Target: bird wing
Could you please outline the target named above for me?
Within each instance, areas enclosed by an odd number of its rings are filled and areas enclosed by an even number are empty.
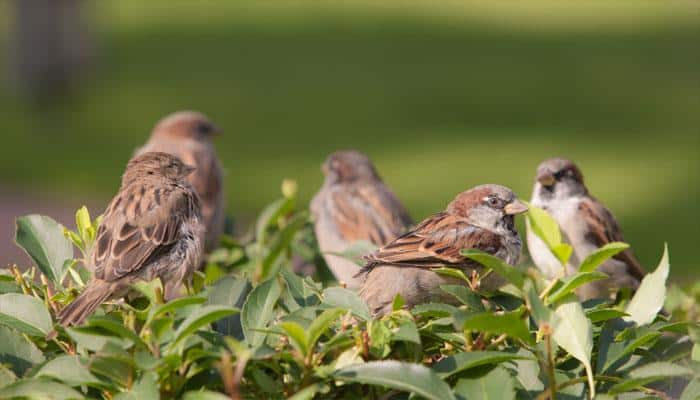
[[[366,258],[368,262],[365,269],[370,269],[377,265],[389,265],[423,267],[438,267],[446,265],[467,266],[476,264],[460,254],[461,249],[478,249],[494,255],[502,245],[501,238],[496,234],[469,224],[464,218],[443,212],[434,215],[421,223],[413,230],[399,237]]]
[[[112,201],[106,210],[96,238],[96,242],[92,257],[96,278],[110,282],[129,274],[134,273],[171,249],[180,237],[182,224],[191,217],[199,214],[199,200],[191,189],[178,185],[147,185],[140,182],[122,189]]]
[[[579,209],[582,213],[590,233],[590,237],[597,246],[601,247],[611,242],[619,241],[625,242],[620,228],[616,220],[610,211],[594,198],[588,197],[580,202]],[[639,263],[630,250],[624,250],[616,255],[614,258],[625,263],[629,273],[637,279],[641,281],[645,274],[644,270]]]
[[[393,193],[384,184],[368,184],[354,187],[346,186],[331,192],[331,206],[336,209],[330,213],[345,240],[349,242],[365,240],[379,246],[383,245],[403,233],[411,224],[411,220],[406,210]]]

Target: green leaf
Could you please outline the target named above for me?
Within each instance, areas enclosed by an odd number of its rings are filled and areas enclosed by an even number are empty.
[[[81,394],[70,387],[46,378],[32,378],[21,380],[0,389],[0,398],[5,399],[33,399],[68,400],[81,399],[85,398]]]
[[[279,284],[276,279],[271,279],[260,284],[250,292],[242,309],[241,320],[245,337],[248,343],[253,347],[259,346],[264,342],[266,335],[264,332],[257,332],[256,329],[265,329],[268,322],[272,319],[274,307],[281,293],[281,289]]]
[[[184,394],[182,400],[228,400],[231,398],[221,393],[210,391],[202,390],[200,391],[189,391]]]
[[[0,294],[0,324],[10,327],[24,333],[35,336],[45,336],[52,328],[52,320],[43,302],[37,298],[27,295],[15,293]]]
[[[524,274],[518,270],[497,257],[479,250],[471,249],[466,249],[461,251],[462,255],[481,264],[486,267],[491,269],[504,278],[510,283],[520,289],[522,289],[524,282]]]
[[[455,393],[463,399],[474,400],[514,400],[516,395],[515,388],[515,383],[513,378],[503,367],[498,367],[493,369],[485,375],[477,377],[460,379],[455,388]]]
[[[269,245],[267,253],[261,263],[260,280],[265,280],[273,275],[273,267],[284,250],[288,248],[297,232],[308,221],[308,217],[305,213],[301,213],[293,216],[287,223],[275,236],[273,242]]]
[[[688,384],[681,395],[680,400],[697,400],[700,396],[700,380],[694,379]]]
[[[42,366],[33,377],[39,377],[44,376],[54,378],[70,386],[79,386],[84,385],[97,386],[101,386],[100,380],[91,373],[86,366],[81,363],[78,356],[70,355],[60,355]]]
[[[364,301],[358,296],[356,292],[340,287],[331,287],[323,290],[323,302],[329,306],[340,308],[351,311],[355,316],[364,320],[367,321],[371,319],[370,313],[368,308]]]
[[[595,387],[593,379],[593,373],[590,362],[593,345],[593,339],[592,324],[585,315],[580,303],[573,301],[562,304],[557,308],[552,316],[551,324],[553,331],[552,337],[556,343],[584,365],[588,379],[590,395],[591,399],[595,397]]]
[[[389,360],[387,361],[378,361],[348,366],[335,372],[334,376],[337,380],[383,386],[402,391],[411,392],[428,399],[437,400],[454,400],[455,398],[449,386],[437,376],[434,372],[422,365]]]
[[[276,200],[267,206],[265,208],[261,213],[256,223],[256,240],[263,243],[267,237],[267,228],[276,224],[279,217],[288,213],[293,209],[294,203],[293,199],[287,198],[281,198]]]
[[[597,309],[586,311],[586,316],[590,319],[592,323],[596,323],[622,317],[629,315],[622,311],[616,309],[608,308],[604,308],[602,309]]]
[[[241,309],[245,302],[247,297],[252,289],[250,282],[247,279],[235,278],[231,276],[226,276],[215,283],[210,289],[208,293],[208,304],[216,304],[234,307]],[[243,340],[244,337],[242,328],[241,317],[241,313],[227,318],[220,320],[215,323],[215,327],[216,331],[224,335],[234,337],[239,340]]]
[[[81,208],[77,210],[75,217],[76,223],[76,227],[79,234],[82,239],[87,239],[89,242],[92,239],[89,233],[89,229],[92,228],[90,215],[86,206],[82,206]]]
[[[544,302],[540,299],[536,289],[532,280],[529,279],[525,281],[523,290],[525,293],[525,299],[528,307],[538,326],[541,326],[542,322],[548,323],[551,318],[552,311],[545,306]]]
[[[455,325],[458,330],[468,330],[498,334],[505,334],[513,338],[519,339],[527,343],[533,343],[533,339],[524,320],[522,318],[522,313],[517,312],[508,312],[501,314],[496,314],[488,312],[468,314],[463,312],[455,314]]]
[[[1,325],[0,327],[0,364],[7,364],[17,376],[21,376],[31,367],[44,361],[44,356],[41,351],[37,348],[35,344],[29,341],[22,335]]]
[[[165,304],[159,305],[151,309],[151,315],[149,316],[149,320],[152,320],[168,313],[174,313],[179,309],[187,306],[201,304],[202,304],[208,301],[204,297],[193,296],[189,297],[183,297],[175,299]]]
[[[160,398],[158,383],[158,374],[151,372],[145,372],[141,377],[131,388],[129,392],[124,392],[117,394],[114,398],[114,400],[129,400],[152,399],[156,399]]]
[[[664,303],[666,291],[666,283],[669,273],[670,267],[667,247],[665,244],[662,258],[656,270],[644,277],[637,291],[630,301],[625,311],[630,315],[625,319],[634,322],[640,326],[651,323],[662,308]]]
[[[70,242],[63,234],[63,227],[49,217],[34,214],[17,218],[16,225],[15,241],[32,259],[43,274],[56,284],[60,285],[65,273],[65,261],[73,258],[73,248]]]
[[[610,258],[630,247],[628,244],[621,242],[611,242],[599,248],[587,256],[580,265],[579,272],[590,272],[594,271],[602,264]]]
[[[430,269],[437,274],[450,277],[461,280],[465,282],[471,282],[471,279],[464,274],[464,272],[459,269],[455,268],[447,267],[441,267],[437,268]]]
[[[347,312],[343,309],[334,308],[326,310],[319,315],[311,324],[308,329],[308,348],[312,351],[317,342],[320,338],[332,325],[339,317]]]
[[[566,243],[562,243],[551,249],[552,252],[562,264],[566,264],[569,260],[573,252],[573,247]]]
[[[418,331],[417,327],[414,321],[410,319],[405,319],[407,320],[402,321],[399,327],[393,331],[391,341],[401,341],[415,343],[420,345],[421,343],[420,335]]]
[[[662,333],[646,328],[637,328],[632,333],[633,337],[629,340],[622,342],[614,342],[607,345],[599,345],[598,354],[598,367],[601,372],[606,373],[616,363],[625,357],[632,354],[636,349],[649,343],[660,337]],[[608,336],[608,326],[606,326],[600,336],[600,340],[605,340]]]
[[[284,322],[279,324],[279,327],[286,333],[289,338],[291,344],[300,352],[302,356],[306,356],[309,350],[308,345],[309,339],[306,332],[303,327],[295,322]]]
[[[14,372],[4,365],[0,364],[0,388],[1,388],[10,384],[16,381],[17,377],[14,373]]]
[[[93,316],[88,321],[90,327],[95,327],[103,329],[118,336],[119,338],[129,340],[135,345],[141,348],[148,348],[147,344],[133,331],[128,328],[120,321],[108,316]]]
[[[656,362],[644,365],[630,372],[628,379],[612,387],[609,392],[611,394],[616,394],[628,391],[635,388],[657,381],[680,376],[689,376],[693,374],[693,370],[689,368],[680,365],[667,362]]]
[[[447,378],[462,371],[472,368],[485,365],[498,364],[508,361],[515,360],[530,359],[527,357],[511,353],[492,351],[474,351],[472,352],[462,352],[446,358],[437,363],[432,369],[443,379]]]
[[[529,209],[526,215],[526,219],[528,223],[528,228],[532,230],[537,236],[541,238],[550,249],[554,249],[561,244],[561,233],[558,225],[555,219],[548,213],[544,210],[531,204],[527,204]]]
[[[340,257],[344,258],[360,266],[365,266],[365,261],[363,257],[376,251],[379,248],[374,244],[365,240],[359,240],[352,243],[346,248],[340,252],[325,252],[324,254],[334,255]]]
[[[463,304],[467,306],[470,310],[475,311],[484,311],[484,306],[480,296],[471,290],[467,287],[463,285],[443,285],[439,287],[444,291],[453,296]]]
[[[175,333],[175,338],[171,345],[174,346],[199,329],[208,325],[220,319],[239,312],[238,309],[226,306],[216,305],[207,305],[196,309],[179,325]]]
[[[312,400],[315,395],[321,388],[319,384],[312,384],[300,390],[296,393],[286,400]]]
[[[590,282],[609,278],[609,275],[597,271],[592,272],[579,272],[574,275],[569,276],[563,279],[563,285],[553,293],[548,296],[545,303],[548,305],[556,303],[566,298],[570,294],[574,292],[579,287]]]
[[[397,311],[402,309],[405,304],[405,300],[403,298],[400,294],[401,293],[397,293],[394,298],[392,302],[392,311]]]

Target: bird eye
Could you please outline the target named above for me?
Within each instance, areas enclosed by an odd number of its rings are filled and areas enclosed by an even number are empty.
[[[490,206],[497,206],[499,202],[498,198],[493,196],[491,196],[487,198],[487,201]]]
[[[203,134],[207,134],[212,132],[212,126],[206,123],[200,123],[197,125],[197,129],[199,133]]]

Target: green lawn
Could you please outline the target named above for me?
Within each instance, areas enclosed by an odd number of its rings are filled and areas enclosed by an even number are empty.
[[[325,155],[338,148],[356,147],[370,154],[387,181],[418,219],[441,209],[456,193],[479,183],[496,182],[511,186],[528,199],[535,167],[541,159],[555,155],[569,156],[581,164],[592,191],[614,211],[643,263],[651,268],[658,260],[664,240],[669,242],[676,279],[692,276],[700,194],[700,19],[696,2],[585,2],[572,7],[551,1],[519,3],[362,1],[334,2],[303,1],[227,2],[108,0],[92,4],[97,52],[94,71],[75,95],[48,109],[33,110],[14,99],[9,91],[0,91],[0,119],[6,145],[0,148],[0,184],[107,200],[115,190],[125,162],[159,117],[178,108],[195,108],[206,112],[227,130],[217,147],[225,165],[230,214],[250,216],[277,195],[282,178],[297,178],[304,199],[310,198],[321,182],[319,166]],[[7,2],[0,4],[0,15],[7,15]]]

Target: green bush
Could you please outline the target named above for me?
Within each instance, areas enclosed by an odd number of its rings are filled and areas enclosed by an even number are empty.
[[[196,273],[190,294],[164,304],[160,282],[138,283],[127,300],[106,304],[82,326],[65,328],[55,323],[55,312],[73,300],[90,276],[82,261],[89,252],[100,220],[92,221],[85,207],[77,211],[75,231],[67,230],[49,218],[33,215],[17,218],[17,242],[30,256],[36,265],[22,272],[16,265],[0,273],[0,398],[72,399],[77,398],[131,399],[169,398],[200,399],[282,398],[303,399],[411,398],[444,399],[560,399],[664,398],[696,399],[700,394],[700,330],[695,322],[698,286],[687,292],[675,287],[665,294],[670,262],[666,250],[657,269],[648,275],[634,296],[621,291],[614,301],[578,302],[573,293],[581,284],[605,277],[595,267],[628,246],[621,243],[610,244],[585,260],[578,274],[547,283],[534,269],[512,267],[486,254],[465,249],[464,254],[488,267],[485,273],[501,273],[510,283],[495,295],[478,294],[477,278],[464,276],[460,271],[444,268],[438,272],[463,278],[467,286],[449,285],[442,288],[463,305],[425,304],[406,311],[400,298],[395,299],[393,313],[380,320],[372,320],[365,304],[353,291],[330,284],[317,251],[306,211],[297,208],[293,185],[284,185],[284,196],[265,208],[245,242],[237,242],[225,236],[221,247],[211,254],[203,271]],[[536,209],[528,215],[528,225],[545,240],[563,262],[572,253],[547,215]],[[292,273],[293,263],[316,263],[318,281]],[[81,257],[73,259],[73,245]]]

